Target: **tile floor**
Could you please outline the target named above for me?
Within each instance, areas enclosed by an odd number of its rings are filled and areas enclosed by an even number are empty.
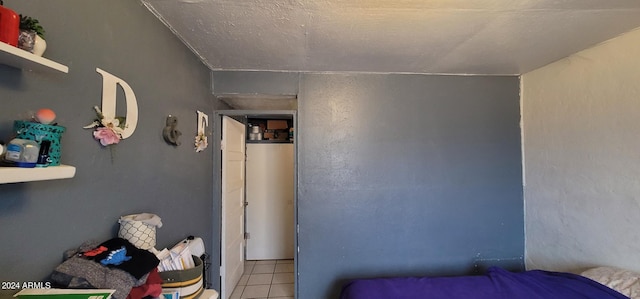
[[[230,299],[247,299],[251,298],[260,299],[274,298],[283,299],[294,299],[294,267],[293,260],[265,260],[263,261],[245,261],[245,268],[244,273],[235,289],[231,295]]]

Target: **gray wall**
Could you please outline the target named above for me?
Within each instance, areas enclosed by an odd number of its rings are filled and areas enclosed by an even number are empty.
[[[26,1],[6,0],[4,5],[21,13],[36,17],[45,27],[48,46],[45,57],[69,66],[70,74],[22,71],[0,64],[0,140],[8,142],[11,137],[13,121],[28,111],[48,107],[57,112],[59,124],[68,128],[62,139],[62,163],[75,166],[78,170],[74,179],[0,185],[0,281],[39,281],[45,278],[62,259],[63,252],[88,240],[104,240],[115,236],[118,216],[132,213],[147,212],[158,214],[165,225],[158,230],[158,248],[169,247],[190,234],[204,237],[209,252],[216,257],[219,249],[212,250],[212,153],[210,148],[200,153],[194,152],[193,139],[196,133],[196,109],[212,113],[214,108],[210,88],[210,72],[165,26],[137,1],[121,0],[72,0],[58,1],[36,0]],[[112,153],[93,140],[91,130],[82,129],[96,117],[92,107],[101,103],[102,80],[95,68],[100,68],[125,80],[136,93],[140,112],[138,125],[134,135],[117,145]],[[161,134],[167,114],[177,115],[182,136],[182,146],[174,147],[164,142]],[[125,105],[121,93],[118,105],[122,110]]]
[[[475,274],[492,264],[515,270],[523,270],[524,238],[520,137],[519,82],[518,77],[481,77],[363,74],[302,74],[299,79],[297,143],[299,244],[298,267],[298,298],[336,298],[343,283],[352,278],[398,275]],[[246,74],[214,73],[214,86],[225,92],[241,90],[247,93],[274,90],[289,90],[290,82],[285,82],[281,88],[263,86],[264,75],[253,74],[261,82],[255,82]],[[236,84],[230,82],[232,77],[243,79]],[[282,78],[281,74],[273,73],[278,79],[269,80],[275,82]]]
[[[246,95],[256,94],[261,95],[298,95],[299,79],[300,74],[295,72],[267,72],[245,71],[214,71],[212,74],[212,82],[213,90],[216,95],[231,95],[235,94]]]

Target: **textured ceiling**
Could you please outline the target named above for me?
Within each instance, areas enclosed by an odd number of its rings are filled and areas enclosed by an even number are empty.
[[[176,34],[211,70],[261,70],[284,71],[456,74],[481,74],[498,75],[522,74],[634,29],[640,27],[640,0],[362,0],[358,1],[318,0],[140,0],[143,4]]]

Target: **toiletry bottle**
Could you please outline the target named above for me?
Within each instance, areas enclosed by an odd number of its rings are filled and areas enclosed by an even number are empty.
[[[22,155],[23,149],[23,147],[20,139],[13,139],[8,144],[6,149],[5,160],[15,162],[19,162]]]
[[[47,140],[42,140],[40,144],[40,149],[36,167],[47,167],[49,164],[51,160],[49,156],[49,152],[51,143],[51,141]]]
[[[39,147],[40,147],[37,142],[30,140],[16,138],[16,139],[11,140],[7,147],[7,152],[6,152],[4,160],[10,161],[15,163],[15,166],[22,167],[35,167],[38,159]]]

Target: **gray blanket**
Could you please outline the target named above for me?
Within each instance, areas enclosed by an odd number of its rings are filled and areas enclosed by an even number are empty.
[[[99,243],[87,242],[76,249],[65,252],[67,259],[55,268],[51,275],[52,282],[58,286],[64,288],[80,288],[84,289],[89,288],[108,289],[112,289],[116,290],[112,296],[115,299],[125,299],[133,287],[143,285],[146,281],[148,274],[144,276],[139,280],[127,272],[120,269],[107,267],[97,262],[83,258],[78,253],[94,247]]]

